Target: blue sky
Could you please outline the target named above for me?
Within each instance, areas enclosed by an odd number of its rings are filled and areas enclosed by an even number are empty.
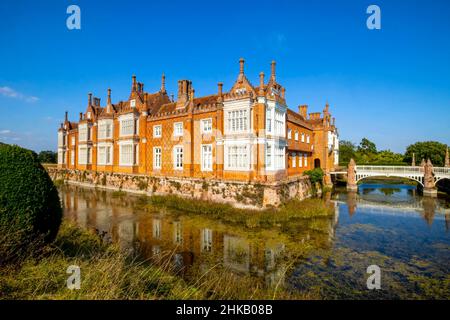
[[[176,80],[186,78],[192,80],[197,96],[216,93],[218,81],[224,81],[224,90],[228,90],[237,76],[239,57],[246,58],[245,73],[254,84],[258,83],[258,72],[270,73],[270,60],[277,60],[277,80],[285,86],[288,105],[296,111],[299,104],[308,104],[310,111],[321,111],[328,100],[342,139],[358,142],[365,136],[376,143],[378,148],[403,152],[406,146],[417,141],[435,140],[450,144],[450,1],[442,0],[350,1],[191,1],[104,1],[70,0],[38,1],[6,0],[0,2],[0,33],[2,45],[0,53],[0,141],[17,144],[37,151],[56,148],[56,131],[67,109],[71,119],[76,120],[79,112],[85,110],[88,91],[106,101],[107,88],[111,86],[113,102],[128,98],[132,73],[145,84],[146,91],[157,91],[160,85],[160,74],[165,71],[168,92],[176,93]],[[68,30],[66,26],[66,9],[71,3],[81,7],[81,30]],[[366,9],[371,3],[381,7],[381,30],[368,30],[366,26]]]

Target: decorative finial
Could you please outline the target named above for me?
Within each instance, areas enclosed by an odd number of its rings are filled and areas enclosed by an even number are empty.
[[[165,75],[166,74],[162,73],[161,82],[161,92],[164,93],[166,92],[165,83]]]
[[[445,162],[445,167],[450,167],[449,151],[448,145],[446,149]]]

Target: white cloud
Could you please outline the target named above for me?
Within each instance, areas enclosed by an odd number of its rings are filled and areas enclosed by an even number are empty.
[[[7,97],[12,98],[19,99],[29,103],[33,103],[38,101],[39,99],[38,97],[34,96],[28,96],[21,93],[7,86],[2,86],[4,87],[0,87],[0,94]]]
[[[11,133],[11,130],[5,129],[4,130],[0,130],[0,134],[7,134]]]

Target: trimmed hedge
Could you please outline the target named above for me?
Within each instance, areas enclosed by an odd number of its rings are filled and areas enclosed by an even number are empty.
[[[19,241],[18,246],[25,245],[34,238],[41,237],[47,242],[53,241],[58,231],[62,217],[62,211],[58,193],[48,174],[39,162],[37,154],[35,152],[16,146],[1,144],[0,147],[0,230],[5,231],[5,230],[15,238],[15,242]],[[19,239],[16,235],[20,235]]]

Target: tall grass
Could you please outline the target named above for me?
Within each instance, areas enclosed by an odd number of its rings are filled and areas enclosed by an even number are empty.
[[[64,222],[54,243],[46,246],[37,254],[23,253],[19,262],[4,264],[0,269],[0,299],[253,299],[271,299],[275,298],[294,299],[311,298],[311,296],[291,294],[278,288],[269,289],[254,284],[249,276],[239,276],[228,271],[222,265],[214,264],[206,270],[191,270],[189,280],[184,280],[176,274],[170,259],[174,252],[161,253],[155,261],[143,261],[121,251],[113,245],[105,244],[97,234],[86,230],[82,230],[68,222]],[[66,281],[69,276],[66,271],[69,265],[78,265],[81,271],[81,288],[77,290],[69,290],[66,286]],[[2,240],[0,248],[6,244]]]

